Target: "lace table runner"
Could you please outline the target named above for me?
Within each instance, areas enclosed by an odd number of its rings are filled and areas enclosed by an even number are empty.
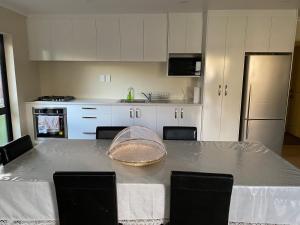
[[[0,225],[59,225],[56,220],[0,220]],[[118,221],[124,225],[157,225],[166,224],[168,221],[168,219],[150,219],[152,220],[146,219],[148,220],[124,220]],[[264,223],[266,224],[260,223],[254,223],[234,222],[229,222],[229,225],[280,225],[278,224],[270,224]],[[289,225],[287,224],[279,224],[282,225]]]

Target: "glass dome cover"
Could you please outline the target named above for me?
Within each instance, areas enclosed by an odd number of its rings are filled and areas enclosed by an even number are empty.
[[[110,158],[118,161],[124,164],[134,166],[144,166],[156,163],[163,159],[167,153],[164,145],[162,141],[155,132],[145,127],[137,126],[133,126],[126,128],[117,134],[112,143],[107,153]]]

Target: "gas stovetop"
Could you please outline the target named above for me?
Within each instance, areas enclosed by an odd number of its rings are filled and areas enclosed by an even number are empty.
[[[71,96],[40,96],[42,97],[38,97],[36,101],[52,101],[63,102],[70,101],[75,99],[75,97]]]

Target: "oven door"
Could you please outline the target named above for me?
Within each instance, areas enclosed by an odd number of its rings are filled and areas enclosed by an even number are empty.
[[[33,117],[35,136],[36,139],[45,138],[67,138],[67,131],[66,126],[67,128],[66,119],[66,112],[65,114],[63,109],[58,111],[53,109],[34,109],[33,116]]]

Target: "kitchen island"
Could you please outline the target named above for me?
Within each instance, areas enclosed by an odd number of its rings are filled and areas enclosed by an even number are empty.
[[[159,224],[168,219],[169,215],[169,196],[170,172],[174,170],[185,171],[191,171],[234,174],[234,182],[229,219],[231,223],[280,224],[300,224],[300,170],[296,168],[270,150],[258,143],[234,142],[203,142],[181,141],[164,141],[168,154],[165,160],[148,167],[129,167],[112,160],[105,154],[111,141],[103,140],[50,140],[41,143],[33,149],[5,166],[0,166],[0,219],[4,224],[13,223],[56,224],[58,216],[52,176],[55,171],[116,171],[117,181],[119,220],[126,224]]]

